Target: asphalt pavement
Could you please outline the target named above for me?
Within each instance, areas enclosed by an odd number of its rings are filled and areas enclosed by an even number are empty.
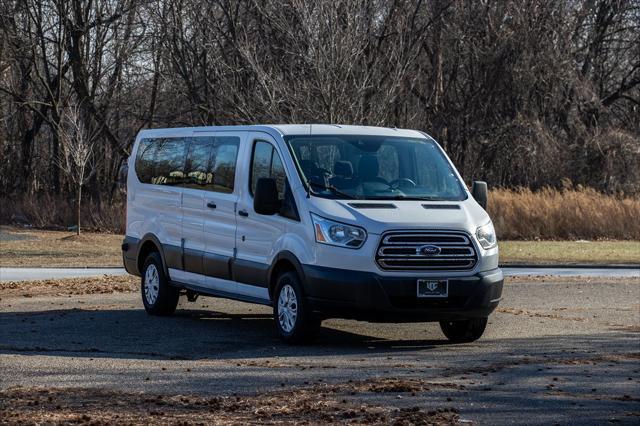
[[[379,324],[342,320],[327,320],[315,344],[304,346],[286,346],[274,334],[270,308],[213,298],[201,298],[193,303],[182,300],[174,317],[150,317],[144,312],[138,293],[43,297],[7,297],[0,294],[0,390],[16,386],[58,388],[96,388],[125,392],[143,392],[153,394],[244,395],[335,384],[366,383],[392,378],[420,381],[425,387],[411,393],[401,388],[340,393],[339,398],[348,402],[423,409],[456,408],[461,420],[484,424],[604,424],[610,422],[637,424],[640,408],[640,279],[530,280],[521,278],[506,283],[500,308],[491,316],[484,338],[471,344],[451,345],[444,339],[437,324]]]

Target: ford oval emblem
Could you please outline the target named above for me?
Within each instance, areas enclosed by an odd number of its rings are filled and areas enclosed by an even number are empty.
[[[424,245],[426,246],[422,246],[417,249],[417,254],[421,254],[425,256],[433,256],[437,255],[441,253],[441,248],[437,246],[433,245]]]

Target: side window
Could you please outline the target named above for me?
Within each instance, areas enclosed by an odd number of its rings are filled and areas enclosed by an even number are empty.
[[[188,152],[185,169],[185,187],[225,193],[233,193],[236,165],[239,143],[239,137],[197,137],[191,139]]]
[[[185,180],[184,166],[185,166],[187,144],[185,138],[167,138],[158,140],[158,146],[156,156],[156,164],[154,176],[151,183],[162,185],[168,185],[173,186],[182,184]]]
[[[271,172],[270,177],[274,178],[276,181],[279,197],[280,199],[284,199],[285,188],[287,179],[286,178],[286,173],[283,165],[279,156],[275,150],[273,150],[273,154]]]
[[[211,173],[213,159],[212,154],[214,146],[214,137],[197,137],[190,140],[189,148],[185,165],[185,178],[184,187],[198,189],[204,189],[213,182],[213,177]]]
[[[281,160],[278,154],[274,148],[269,142],[257,141],[254,147],[251,174],[251,193],[254,194],[258,179],[263,178],[272,178],[276,180],[280,200],[284,198],[286,183],[286,174]]]
[[[262,141],[256,141],[254,145],[250,174],[251,190],[252,195],[255,191],[258,179],[263,178],[271,178],[275,179],[278,191],[279,198],[282,203],[279,215],[294,220],[300,220],[296,204],[292,193],[287,181],[286,174],[283,164],[280,157],[275,149],[270,143]]]
[[[258,179],[271,177],[271,163],[274,149],[270,143],[260,141],[256,141],[254,147],[251,171],[251,194],[254,194],[256,188]]]
[[[140,143],[137,153],[135,167],[136,174],[141,183],[152,183],[152,179],[154,175],[155,164],[154,159],[158,145],[154,139],[143,139]]]
[[[216,137],[215,142],[214,155],[214,160],[212,168],[213,180],[213,188],[210,190],[227,193],[232,193],[234,188],[235,172],[240,139],[237,137]]]

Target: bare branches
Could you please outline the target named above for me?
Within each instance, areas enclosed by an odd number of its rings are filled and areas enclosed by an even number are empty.
[[[620,171],[616,161],[602,159],[594,141],[604,138],[625,148],[606,150],[611,157],[622,151],[639,162],[629,141],[640,139],[640,3],[635,0],[540,1],[362,0],[4,0],[0,5],[0,148],[6,158],[17,157],[19,161],[0,161],[0,190],[10,193],[41,191],[63,192],[77,183],[66,171],[62,178],[45,179],[34,170],[50,169],[53,175],[60,170],[54,160],[63,157],[72,108],[92,143],[93,176],[82,182],[94,197],[112,188],[121,161],[127,157],[136,132],[145,127],[274,122],[327,122],[407,127],[428,130],[442,143],[467,178],[484,178],[494,185],[558,186],[564,177],[608,191],[640,191],[640,176]],[[4,176],[20,176],[18,185]]]

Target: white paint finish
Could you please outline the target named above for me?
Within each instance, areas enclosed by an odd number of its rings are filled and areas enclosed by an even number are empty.
[[[240,138],[236,163],[233,194],[209,191],[202,191],[204,199],[203,232],[204,248],[206,252],[230,257],[234,256],[237,223],[236,206],[244,181],[241,177],[247,167],[245,158],[247,131],[202,132],[193,133],[197,136],[211,136],[226,137],[231,136]],[[213,209],[206,206],[211,201],[217,206]]]
[[[252,161],[253,146],[256,141],[262,141],[270,143],[282,160],[283,156],[275,140],[265,133],[254,132],[249,135],[241,163],[248,165],[241,172],[242,176],[237,210],[245,210],[250,214],[246,217],[242,216],[237,216],[237,227],[236,236],[237,258],[270,265],[277,252],[277,248],[282,245],[280,241],[286,234],[286,224],[288,220],[279,215],[258,215],[253,208],[253,197],[249,191],[250,179],[250,165]],[[285,172],[290,176],[285,165]]]

